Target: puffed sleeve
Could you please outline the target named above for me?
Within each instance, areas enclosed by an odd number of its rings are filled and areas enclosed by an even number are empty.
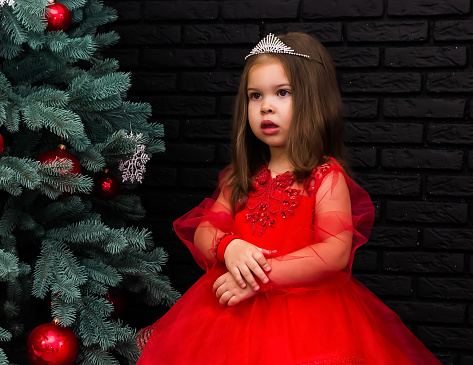
[[[205,270],[214,266],[217,262],[215,255],[215,246],[222,236],[232,231],[234,224],[234,213],[227,198],[228,190],[219,188],[215,192],[211,198],[207,198],[199,205],[175,221],[173,225],[175,232],[181,240],[189,249],[198,265]]]
[[[350,277],[352,264],[356,249],[368,240],[374,218],[374,208],[368,194],[347,176],[341,167],[337,164],[332,164],[322,173],[318,170],[310,181],[308,188],[315,194],[313,229],[310,240],[304,244],[298,243],[298,250],[270,259],[271,271],[269,275],[271,282],[271,288],[284,288],[303,287],[317,289],[331,288],[340,285]]]

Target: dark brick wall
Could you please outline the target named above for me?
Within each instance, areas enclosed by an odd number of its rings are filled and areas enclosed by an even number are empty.
[[[121,34],[121,42],[108,53],[120,61],[122,70],[133,72],[133,87],[128,98],[150,102],[154,108],[152,120],[165,124],[167,152],[151,160],[144,184],[137,190],[143,196],[148,215],[143,224],[153,230],[156,242],[168,251],[170,259],[165,270],[178,290],[185,291],[202,273],[172,231],[172,221],[193,207],[213,191],[219,172],[229,160],[229,137],[233,98],[238,84],[244,56],[262,36],[269,32],[305,31],[318,37],[329,50],[337,66],[340,85],[347,111],[346,141],[351,151],[351,159],[358,183],[369,192],[376,206],[377,218],[371,240],[355,255],[354,274],[397,313],[420,339],[446,364],[473,365],[473,230],[472,226],[473,190],[473,104],[470,96],[473,89],[472,55],[473,25],[473,7],[470,0],[358,0],[151,1],[114,0],[107,3],[119,10],[119,21],[108,27]],[[149,324],[165,312],[164,308],[142,308],[137,303],[130,320],[138,326]]]

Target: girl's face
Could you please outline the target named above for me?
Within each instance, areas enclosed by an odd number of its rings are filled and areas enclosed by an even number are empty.
[[[250,127],[255,136],[270,147],[271,152],[277,149],[285,149],[293,114],[292,107],[292,99],[291,86],[285,71],[282,65],[279,61],[270,59],[262,63],[258,63],[251,68],[248,75],[247,91],[248,97],[248,118]]]

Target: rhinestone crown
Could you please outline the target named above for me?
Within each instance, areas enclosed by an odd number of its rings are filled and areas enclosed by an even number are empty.
[[[267,53],[281,53],[308,58],[311,57],[308,55],[297,53],[290,47],[286,45],[278,38],[274,34],[270,33],[259,42],[245,58],[245,61],[249,57],[255,55]]]

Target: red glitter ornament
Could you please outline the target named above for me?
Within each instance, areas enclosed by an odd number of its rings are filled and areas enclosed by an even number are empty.
[[[97,174],[94,179],[94,193],[99,197],[104,200],[109,200],[115,197],[119,193],[120,189],[120,183],[117,177],[110,173],[108,169],[105,169],[104,171]]]
[[[47,6],[46,17],[48,24],[46,30],[51,31],[64,31],[70,26],[71,22],[71,16],[70,12],[67,7],[62,4],[58,3],[54,3],[54,1],[50,1],[52,4]]]
[[[58,158],[60,162],[66,159],[72,161],[72,168],[68,170],[63,171],[64,174],[81,174],[82,170],[80,165],[78,161],[74,156],[69,153],[64,150],[66,150],[66,146],[62,144],[58,145],[58,149],[45,152],[38,157],[37,159],[42,165],[47,164],[52,164]]]
[[[4,140],[2,135],[0,133],[0,155],[3,152],[4,148]]]
[[[78,353],[78,342],[76,337],[72,330],[66,327],[61,326],[55,322],[43,324],[37,327],[32,331],[27,340],[27,355],[29,360],[32,365],[72,365],[76,360]]]

